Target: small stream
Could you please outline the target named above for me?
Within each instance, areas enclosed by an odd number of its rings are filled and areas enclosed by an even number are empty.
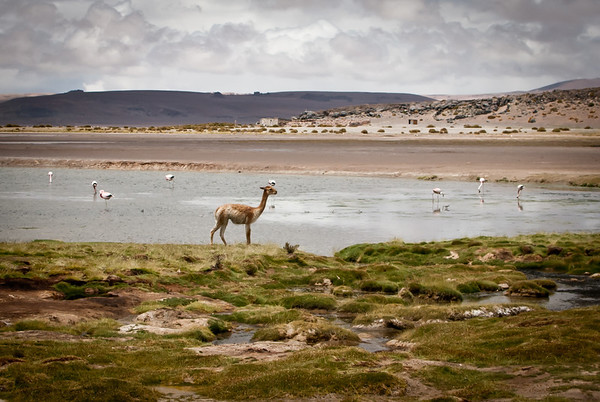
[[[528,270],[524,272],[528,279],[544,278],[554,280],[557,284],[557,290],[547,298],[532,298],[507,296],[502,292],[483,292],[471,295],[465,295],[462,304],[467,305],[515,304],[525,303],[530,304],[535,303],[549,310],[556,311],[593,306],[600,304],[600,279],[582,275],[569,275]],[[391,349],[385,344],[390,340],[395,338],[400,331],[395,329],[380,327],[364,328],[352,326],[352,316],[329,313],[318,315],[325,318],[335,325],[352,331],[360,337],[361,341],[357,346],[371,353],[383,351]],[[238,344],[251,343],[258,326],[243,324],[237,326],[229,336],[216,340],[212,344]],[[328,290],[327,288],[299,288],[289,289],[295,292],[315,292]]]
[[[466,295],[463,303],[470,304],[480,304],[529,303],[539,304],[549,310],[556,311],[592,306],[600,304],[600,279],[591,277],[584,275],[569,275],[557,273],[551,273],[532,270],[523,270],[528,279],[550,279],[557,283],[557,289],[547,298],[531,298],[507,296],[500,292],[484,292],[473,295]]]

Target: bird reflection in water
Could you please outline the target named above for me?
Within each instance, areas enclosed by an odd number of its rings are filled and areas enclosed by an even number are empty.
[[[444,205],[441,207],[438,205],[433,207],[433,211],[432,211],[434,215],[437,215],[443,212],[448,212],[449,210],[450,205]]]
[[[439,214],[443,211],[448,211],[449,209],[449,205],[445,205],[440,208],[439,202],[440,196],[445,197],[445,195],[443,191],[439,188],[435,188],[433,189],[432,190],[432,209],[434,214]],[[437,203],[435,198],[437,195]]]

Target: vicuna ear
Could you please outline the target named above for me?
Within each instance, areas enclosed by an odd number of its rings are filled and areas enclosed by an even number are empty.
[[[264,190],[266,188],[261,186],[261,187],[259,188]]]

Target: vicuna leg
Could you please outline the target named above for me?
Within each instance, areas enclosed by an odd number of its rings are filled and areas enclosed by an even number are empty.
[[[250,224],[246,224],[245,226],[246,232],[247,245],[251,244],[251,226]]]
[[[227,244],[224,237],[225,230],[227,226],[228,222],[228,220],[224,220],[219,218],[217,218],[215,224],[210,233],[210,243],[212,246],[213,242],[213,237],[215,232],[220,228],[220,236],[224,244]]]
[[[210,233],[210,243],[212,246],[213,242],[213,238],[214,234],[216,231],[220,226],[218,222],[216,222],[214,227],[213,228]]]
[[[227,245],[227,243],[225,239],[224,234],[228,223],[227,219],[221,226],[220,231],[220,236],[224,244]]]

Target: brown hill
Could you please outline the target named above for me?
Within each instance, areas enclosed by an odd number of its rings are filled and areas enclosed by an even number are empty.
[[[292,124],[299,125],[306,124],[334,126],[364,126],[368,125],[386,127],[407,126],[409,120],[414,129],[444,124],[462,128],[465,125],[474,125],[490,128],[496,127],[527,128],[537,127],[594,128],[600,127],[600,87],[574,90],[552,90],[464,100],[446,100],[426,102],[415,104],[406,103],[398,104],[365,105],[302,113]]]
[[[596,88],[600,87],[600,78],[593,79],[579,79],[571,80],[560,82],[539,88],[535,89],[529,92],[539,92],[555,90],[574,90],[592,88]]]
[[[259,93],[240,95],[226,95],[219,93],[206,93],[171,91],[126,91],[86,92],[78,90],[67,93],[43,96],[17,98],[0,103],[0,124],[37,125],[45,124],[56,125],[121,125],[138,126],[195,124],[217,122],[256,123],[261,117],[274,117],[289,119],[308,110],[320,110],[353,105],[419,102],[432,100],[423,96],[400,93],[334,92],[293,92]]]

